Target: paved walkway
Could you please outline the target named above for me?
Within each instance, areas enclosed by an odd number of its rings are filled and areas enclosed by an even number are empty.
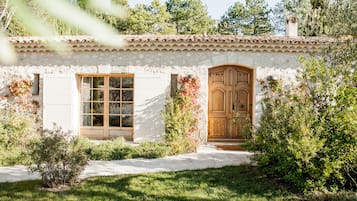
[[[217,150],[209,146],[201,146],[197,153],[184,154],[155,159],[134,159],[110,161],[90,161],[85,169],[80,176],[81,179],[96,176],[105,176],[123,174],[134,174],[154,172],[162,172],[173,171],[188,170],[212,168],[217,168],[225,166],[237,165],[250,163],[250,157],[252,153],[241,151],[227,151]],[[39,174],[29,174],[26,167],[20,165],[18,166],[0,167],[0,182],[14,182],[18,181],[39,179]]]

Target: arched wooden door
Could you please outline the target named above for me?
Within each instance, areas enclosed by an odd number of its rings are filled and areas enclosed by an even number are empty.
[[[242,138],[242,130],[248,121],[252,119],[253,81],[253,71],[247,68],[235,66],[223,66],[210,69],[209,72],[209,111],[208,116],[209,120],[208,137],[210,140],[219,139],[237,139]]]

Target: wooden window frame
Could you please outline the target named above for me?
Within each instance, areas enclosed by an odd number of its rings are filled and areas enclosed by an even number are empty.
[[[175,95],[176,96],[178,89],[178,74],[171,74],[171,78],[170,91],[170,95],[172,99]]]
[[[106,139],[118,137],[122,136],[127,140],[133,140],[134,132],[134,122],[135,88],[135,83],[134,74],[122,73],[124,74],[79,74],[77,77],[78,88],[79,94],[79,103],[80,135],[93,139]],[[82,126],[83,117],[82,104],[84,102],[86,102],[82,100],[82,77],[104,77],[104,97],[103,104],[104,102],[103,121],[103,126]],[[131,116],[132,118],[131,127],[122,127],[122,120],[120,117],[120,127],[113,127],[109,126],[110,108],[110,99],[109,101],[110,93],[109,95],[110,89],[110,84],[109,79],[112,77],[131,77],[133,80],[133,88],[122,88],[121,85],[119,89],[122,97],[122,93],[123,89],[127,90],[132,90],[133,94],[133,101],[123,101],[125,102],[134,104],[133,105],[131,114],[122,114],[122,111],[117,115],[121,117],[124,116]],[[122,104],[123,100],[119,100],[121,101],[117,102]],[[121,110],[124,107],[120,106]],[[122,135],[118,133],[125,133]],[[92,130],[94,132],[89,132]],[[129,132],[131,134],[126,134]],[[119,134],[112,134],[117,133]]]
[[[36,73],[35,72],[33,79],[32,87],[31,91],[33,92],[31,92],[33,96],[38,96],[40,93],[40,74]]]

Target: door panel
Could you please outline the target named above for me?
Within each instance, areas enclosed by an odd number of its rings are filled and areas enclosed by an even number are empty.
[[[225,110],[225,91],[221,89],[217,88],[219,89],[215,89],[212,93],[212,110],[215,112],[224,112]]]
[[[252,117],[252,88],[253,84],[252,81],[253,75],[252,70],[241,67],[227,66],[214,68],[209,71],[209,129],[208,127],[209,138],[242,138],[241,134],[243,129],[247,123]]]
[[[216,118],[210,118],[209,121],[209,129],[213,135],[210,137],[222,138],[226,137],[227,133],[227,118],[225,117],[218,118],[214,117]]]

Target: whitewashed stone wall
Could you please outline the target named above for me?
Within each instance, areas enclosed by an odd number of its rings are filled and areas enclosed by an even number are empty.
[[[204,142],[207,136],[208,108],[208,69],[212,67],[223,65],[239,65],[254,69],[256,75],[256,79],[266,79],[267,76],[272,75],[285,80],[289,82],[294,81],[297,70],[300,66],[297,54],[285,53],[260,53],[238,52],[196,52],[96,52],[76,53],[62,56],[52,53],[24,53],[19,55],[19,60],[17,64],[13,66],[0,66],[0,93],[4,92],[6,85],[10,82],[9,77],[14,76],[28,78],[32,78],[34,73],[39,73],[41,78],[48,77],[52,75],[61,75],[74,76],[80,74],[86,74],[135,73],[135,86],[134,95],[135,99],[134,112],[134,141],[161,140],[164,132],[164,123],[162,119],[161,113],[164,109],[164,104],[170,93],[170,75],[173,74],[199,76],[201,81],[201,95],[200,102],[202,105],[203,111],[200,122],[200,136]],[[62,114],[51,114],[54,112],[46,107],[46,96],[60,96],[50,92],[46,92],[46,84],[41,81],[39,100],[43,109],[44,126],[49,126],[51,120],[55,120],[59,117],[63,118],[68,117],[66,121],[60,122],[61,126],[78,134],[78,113],[79,109],[73,98],[72,112],[66,112],[63,110]],[[258,82],[256,82],[255,89],[255,116],[257,121],[261,113],[260,104],[262,94]],[[72,89],[69,89],[74,97],[78,96],[78,90],[72,85]]]

